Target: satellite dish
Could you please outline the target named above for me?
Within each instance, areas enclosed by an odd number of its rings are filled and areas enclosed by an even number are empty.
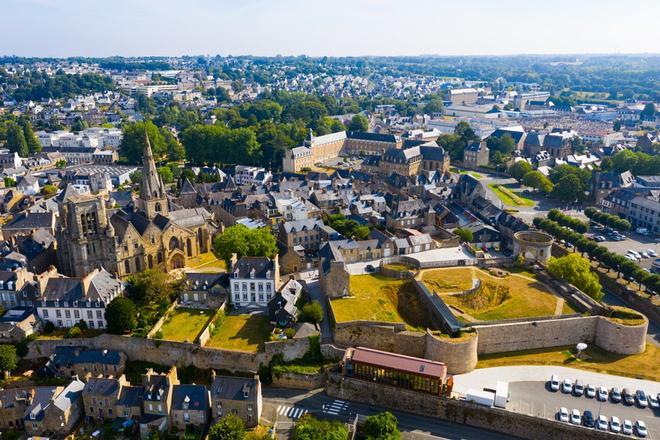
[[[584,350],[589,346],[586,343],[578,343],[576,347],[578,351],[582,351]]]

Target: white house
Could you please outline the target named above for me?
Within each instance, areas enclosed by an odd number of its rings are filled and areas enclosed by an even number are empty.
[[[280,285],[280,273],[278,255],[271,259],[264,257],[243,257],[238,261],[235,253],[232,257],[230,287],[231,301],[235,306],[242,307],[266,307]]]

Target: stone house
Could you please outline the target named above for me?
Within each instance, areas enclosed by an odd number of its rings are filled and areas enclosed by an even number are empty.
[[[152,430],[163,432],[169,428],[169,416],[172,403],[173,387],[180,383],[178,378],[176,365],[174,366],[166,373],[156,373],[150,368],[142,377],[143,394],[142,398],[143,408],[143,415],[140,422],[140,433],[143,438],[149,435]]]
[[[5,342],[18,342],[35,333],[39,326],[39,322],[36,317],[31,308],[27,307],[18,307],[7,311],[0,319],[0,341]]]
[[[86,417],[91,420],[95,420],[102,423],[107,420],[113,420],[117,417],[116,406],[123,386],[130,385],[123,374],[117,378],[111,377],[106,378],[102,376],[89,378],[83,390],[82,395]]]
[[[222,306],[227,299],[229,292],[229,277],[227,273],[208,273],[186,272],[182,286],[181,298],[183,303],[192,303],[212,308],[218,308]]]
[[[482,141],[469,144],[464,151],[463,158],[463,165],[467,168],[476,169],[489,163],[489,150],[486,141]]]
[[[126,419],[139,420],[142,414],[142,397],[145,389],[141,386],[126,385],[121,387],[119,396],[115,406],[115,413],[117,417],[122,417]]]
[[[57,346],[47,362],[44,368],[47,374],[59,377],[69,377],[78,376],[83,378],[89,375],[96,376],[100,375],[116,377],[124,373],[127,356],[122,352],[104,349],[88,349],[84,347]]]
[[[232,414],[242,419],[249,428],[258,425],[262,411],[262,405],[261,384],[258,376],[250,378],[223,376],[214,377],[211,388],[211,405],[213,420],[217,420],[228,414]]]
[[[306,251],[318,251],[321,241],[321,229],[324,225],[322,220],[310,219],[309,220],[289,221],[280,223],[278,227],[279,235],[279,241],[289,247],[294,247],[300,245],[304,247]]]
[[[170,427],[176,427],[180,431],[184,431],[188,426],[205,427],[209,420],[209,406],[210,398],[208,389],[204,385],[186,384],[173,385],[170,416]]]
[[[286,283],[282,287],[268,304],[269,319],[281,327],[286,327],[296,322],[298,314],[298,310],[295,303],[300,299],[304,292],[304,286],[298,281],[292,278]]]
[[[23,418],[27,410],[30,405],[35,394],[35,388],[9,388],[11,389],[0,390],[0,430],[24,430],[24,422]]]
[[[37,387],[34,398],[23,420],[26,433],[31,436],[42,435],[64,436],[69,434],[77,423],[83,412],[82,392],[85,384],[75,376],[72,381],[65,387]]]

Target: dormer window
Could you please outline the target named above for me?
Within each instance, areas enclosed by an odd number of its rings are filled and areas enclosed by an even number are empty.
[[[190,398],[186,395],[183,402],[182,407],[183,405],[183,409],[188,409],[189,407],[190,402]]]
[[[272,276],[271,270],[268,270],[266,273],[266,278],[270,279]]]
[[[234,278],[238,278],[239,277],[239,273],[238,270],[234,272]]]
[[[250,272],[250,278],[253,279],[255,278],[256,271],[253,267],[252,270]]]

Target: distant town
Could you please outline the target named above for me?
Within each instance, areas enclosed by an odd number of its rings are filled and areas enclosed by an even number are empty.
[[[660,437],[660,133],[659,56],[614,56],[345,58],[217,56],[51,59],[0,57],[0,368],[0,438],[285,439],[554,439]]]

